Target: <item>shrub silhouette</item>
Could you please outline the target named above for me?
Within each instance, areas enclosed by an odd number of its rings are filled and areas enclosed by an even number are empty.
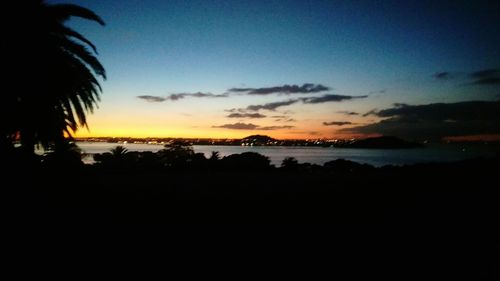
[[[328,171],[346,173],[351,173],[366,172],[374,169],[374,167],[370,165],[366,164],[362,164],[355,162],[343,159],[338,159],[336,160],[335,160],[324,163],[323,167]]]
[[[281,166],[281,168],[285,170],[291,171],[298,170],[299,166],[297,159],[293,157],[287,157],[282,161]]]
[[[192,162],[195,155],[194,151],[191,145],[187,143],[180,141],[176,141],[165,145],[165,148],[157,152],[158,158],[162,166],[168,169],[184,169],[190,166]]]
[[[258,153],[252,152],[245,152],[240,154],[233,154],[225,157],[220,160],[222,168],[226,170],[267,170],[273,168],[270,164],[269,158],[265,156]]]
[[[42,162],[44,166],[50,168],[55,169],[70,170],[74,170],[79,169],[83,167],[82,156],[82,152],[80,148],[73,142],[64,142],[55,146],[53,150],[47,153],[43,158]]]

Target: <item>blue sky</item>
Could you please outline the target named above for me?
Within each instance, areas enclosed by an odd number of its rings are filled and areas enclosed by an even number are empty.
[[[108,80],[103,83],[104,91],[100,107],[89,120],[90,132],[81,129],[80,135],[116,135],[198,137],[218,136],[242,137],[256,132],[283,138],[302,137],[333,137],[347,133],[344,126],[325,126],[323,122],[351,122],[351,128],[380,121],[382,116],[361,116],[371,110],[389,108],[395,103],[418,105],[440,102],[449,103],[476,100],[496,101],[500,93],[498,84],[472,85],[471,72],[500,68],[500,4],[486,1],[190,1],[119,1],[67,0],[48,3],[73,3],[92,9],[108,23],[104,28],[94,23],[74,19],[68,24],[87,37],[98,47],[100,59],[108,73]],[[259,96],[233,93],[224,98],[186,97],[177,101],[147,102],[137,96],[167,97],[179,93],[198,93],[224,94],[231,88],[262,88],[304,84],[311,83],[329,87],[329,91],[288,95],[280,93]],[[268,117],[257,120],[227,118],[228,109],[326,94],[348,96],[369,96],[364,98],[314,104],[299,102],[272,112],[261,112]],[[225,128],[221,125],[235,123],[259,125],[251,130]],[[282,115],[296,121],[284,122],[271,117]],[[353,111],[361,114],[348,116],[338,111]],[[432,76],[440,72],[449,73],[440,79]],[[262,131],[258,129],[273,126],[277,129]]]

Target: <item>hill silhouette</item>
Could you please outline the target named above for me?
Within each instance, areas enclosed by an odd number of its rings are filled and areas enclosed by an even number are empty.
[[[270,143],[276,142],[277,140],[271,137],[264,135],[251,135],[241,139],[241,143],[247,143],[253,145],[259,146],[260,145],[266,145]]]

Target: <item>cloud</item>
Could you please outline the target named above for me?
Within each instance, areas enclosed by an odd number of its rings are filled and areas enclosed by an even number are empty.
[[[449,72],[438,72],[433,75],[433,76],[435,79],[442,80],[446,80],[451,78],[451,73]]]
[[[474,81],[470,84],[477,85],[487,85],[500,84],[500,69],[486,69],[479,71],[473,72],[469,75]]]
[[[227,116],[229,118],[264,118],[267,116],[259,113],[232,113]]]
[[[223,128],[227,129],[244,130],[269,130],[290,129],[295,127],[293,126],[260,126],[255,124],[249,123],[243,123],[237,122],[239,123],[230,124],[226,124],[218,126],[212,126],[212,128]]]
[[[357,115],[359,115],[359,113],[351,111],[337,111],[337,113],[339,113],[350,116]]]
[[[212,98],[217,98],[226,97],[229,95],[225,93],[223,94],[215,94],[209,93],[197,92],[195,93],[175,93],[170,95],[165,98],[165,100],[177,101],[178,100],[186,98],[184,97],[188,97],[205,98],[203,97]]]
[[[290,99],[286,101],[275,102],[258,105],[250,105],[243,109],[242,108],[238,109],[233,108],[225,111],[230,112],[240,112],[265,110],[274,111],[280,107],[291,105],[301,101],[306,104],[314,104],[330,102],[340,102],[346,100],[356,99],[361,98],[366,98],[366,95],[362,96],[352,96],[338,95],[329,94],[319,97],[302,98],[294,99]]]
[[[302,94],[317,93],[326,91],[330,90],[330,88],[320,84],[305,83],[301,86],[295,85],[287,85],[271,87],[257,88],[232,88],[227,91],[229,92],[242,93],[246,93],[250,95],[262,95],[277,94],[275,93],[282,94]]]
[[[285,106],[287,106],[298,102],[300,100],[298,99],[291,99],[287,101],[278,102],[274,102],[261,105],[251,105],[246,108],[248,110],[253,111],[257,111],[263,109],[273,111],[280,107]]]
[[[295,122],[298,120],[291,118],[278,118],[274,120],[276,121],[291,122]]]
[[[341,126],[353,124],[356,124],[351,122],[345,121],[334,121],[330,122],[323,122],[323,125],[328,126]]]
[[[245,109],[241,108],[233,108],[224,110],[226,112],[234,113],[237,112],[241,113],[245,113]]]
[[[286,126],[269,126],[259,127],[256,129],[261,130],[273,130],[286,129],[290,129],[295,127],[293,126],[288,126],[284,125]]]
[[[239,123],[230,124],[226,124],[218,126],[212,126],[212,128],[224,128],[228,129],[245,130],[253,130],[260,126],[250,123],[243,123],[237,122]]]
[[[166,98],[157,96],[145,95],[140,95],[142,96],[137,96],[137,98],[144,100],[148,102],[162,102],[166,100]]]
[[[364,117],[366,117],[370,115],[377,115],[378,111],[377,109],[373,109],[367,112],[362,115]]]
[[[303,98],[301,99],[304,103],[309,104],[313,104],[331,102],[342,102],[340,101],[355,99],[364,98],[368,97],[367,95],[359,96],[352,96],[340,95],[329,94],[319,97]]]
[[[227,97],[228,95],[227,93],[221,94],[215,94],[209,93],[198,92],[194,93],[175,93],[165,97],[157,96],[145,95],[137,96],[137,98],[142,99],[149,102],[163,102],[167,100],[175,101],[189,97],[204,98],[202,97],[214,98]]]
[[[417,105],[397,104],[391,108],[377,111],[372,114],[385,119],[376,123],[350,128],[342,129],[342,131],[353,133],[392,135],[410,139],[441,139],[448,136],[479,135],[480,134],[500,134],[500,101],[467,101],[469,102],[447,103],[438,103],[422,105]]]

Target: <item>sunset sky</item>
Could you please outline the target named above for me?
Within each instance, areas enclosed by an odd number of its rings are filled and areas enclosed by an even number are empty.
[[[396,135],[410,139],[440,138],[450,136],[500,134],[500,5],[497,1],[236,1],[84,0],[49,1],[49,3],[74,3],[91,9],[103,18],[107,25],[103,27],[95,23],[76,19],[67,24],[83,34],[97,46],[100,60],[106,68],[108,79],[102,82],[103,92],[99,108],[88,118],[89,130],[80,129],[75,136],[194,137],[238,138],[253,134],[265,134],[277,138],[325,138],[380,134]]]

